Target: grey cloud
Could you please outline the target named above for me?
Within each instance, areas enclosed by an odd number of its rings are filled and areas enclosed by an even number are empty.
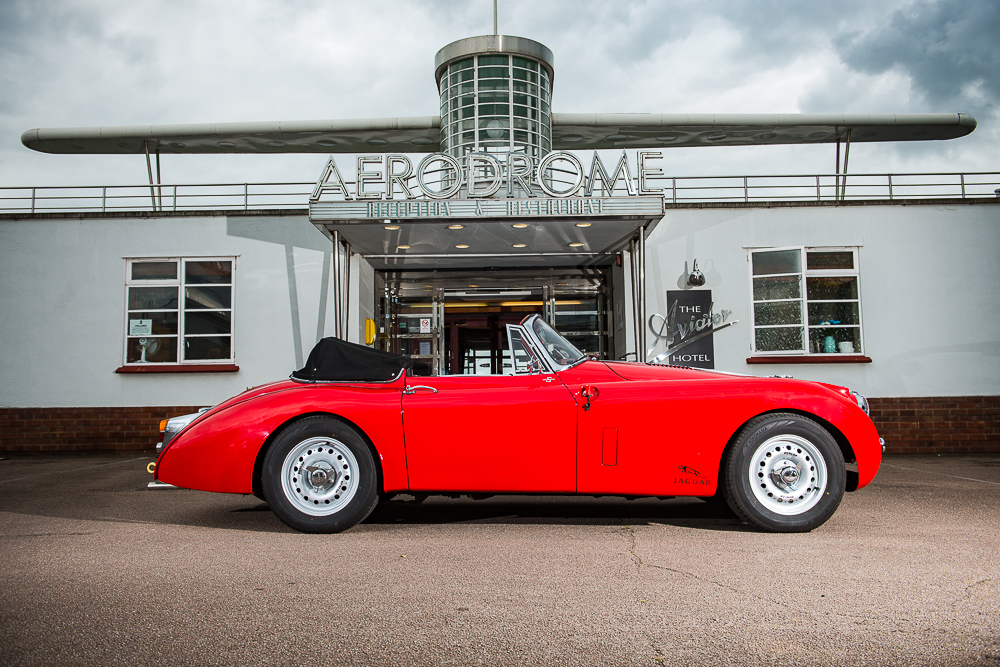
[[[936,107],[950,108],[963,103],[968,111],[995,105],[1000,99],[1000,4],[992,0],[921,0],[893,12],[887,22],[863,33],[848,33],[840,35],[834,42],[840,56],[848,66],[867,74],[878,74],[891,70],[899,70],[909,75],[914,89]],[[982,98],[967,95],[968,86],[977,87]]]

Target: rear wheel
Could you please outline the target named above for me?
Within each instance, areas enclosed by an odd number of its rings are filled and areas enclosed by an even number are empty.
[[[839,506],[845,492],[846,472],[842,454],[834,438],[815,421],[789,412],[758,416],[749,422],[739,436],[725,466],[726,497],[731,507],[740,517],[762,529],[777,532],[807,532],[826,522]]]
[[[353,427],[334,417],[317,416],[296,421],[277,437],[264,459],[262,474],[263,492],[272,510],[286,524],[300,531],[318,533],[333,533],[345,530],[364,520],[377,504],[377,478],[374,460],[365,441]]]

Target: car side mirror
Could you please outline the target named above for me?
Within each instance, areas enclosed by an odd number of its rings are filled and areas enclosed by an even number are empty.
[[[541,363],[539,359],[533,357],[528,363],[527,367],[529,374],[536,374],[541,373],[542,369]]]

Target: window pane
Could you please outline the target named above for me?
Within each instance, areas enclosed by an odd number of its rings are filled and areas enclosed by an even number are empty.
[[[764,278],[753,278],[753,295],[755,301],[783,299],[801,298],[800,276],[784,276],[786,277]]]
[[[849,328],[823,327],[821,328],[810,329],[810,353],[829,354],[835,353],[846,354],[862,354],[860,335],[860,327]]]
[[[755,325],[760,326],[791,324],[801,324],[801,301],[785,302],[759,303],[754,304],[754,318]]]
[[[821,278],[807,278],[807,295],[809,300],[825,300],[858,299],[857,277],[823,277]]]
[[[127,338],[127,363],[139,363],[143,360],[141,340],[146,341],[145,361],[153,363],[177,363],[177,337],[166,337],[164,338]]]
[[[153,309],[178,309],[178,287],[129,287],[128,310]]]
[[[185,334],[227,334],[231,333],[231,311],[224,311],[220,312],[214,311],[200,312],[195,311],[185,313]]]
[[[152,320],[152,335],[177,335],[178,315],[176,311],[170,312],[135,312],[131,311],[128,313],[129,325],[131,327],[131,320]]]
[[[835,324],[860,324],[858,302],[842,302],[840,303],[809,303],[808,308],[810,325],[819,325],[824,323]]]
[[[801,254],[799,250],[767,251],[752,252],[753,264],[753,275],[763,275],[801,272]]]
[[[782,327],[779,328],[755,329],[755,348],[757,352],[780,351],[794,351],[803,349],[803,331],[801,327]]]
[[[506,66],[508,63],[508,58],[506,55],[500,56],[489,56],[481,55],[479,58],[479,66],[499,65]]]
[[[185,309],[227,309],[231,307],[231,289],[228,285],[224,287],[186,287],[185,292],[186,297],[185,304]]]
[[[854,264],[853,259],[854,253],[850,251],[807,251],[807,269],[812,270],[845,269],[854,269]]]
[[[212,337],[185,337],[184,360],[203,360],[226,359],[231,358],[231,336],[214,336]]]
[[[133,262],[131,266],[132,276],[132,280],[168,280],[177,278],[177,262]]]
[[[231,283],[232,267],[232,262],[226,261],[190,262],[185,263],[186,269],[185,283]]]

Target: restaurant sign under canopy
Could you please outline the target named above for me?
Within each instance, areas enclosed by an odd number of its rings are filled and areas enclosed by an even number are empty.
[[[472,152],[461,159],[442,153],[428,154],[415,168],[407,156],[401,154],[363,155],[357,156],[357,179],[352,183],[343,178],[334,158],[330,157],[310,197],[310,217],[314,220],[352,220],[377,219],[547,217],[608,216],[656,216],[664,213],[662,189],[652,186],[653,181],[663,178],[663,169],[650,166],[650,162],[663,158],[660,151],[638,151],[636,158],[635,179],[624,150],[613,172],[609,172],[595,151],[588,171],[573,153],[551,152],[535,164],[524,153],[512,152],[502,155]]]

